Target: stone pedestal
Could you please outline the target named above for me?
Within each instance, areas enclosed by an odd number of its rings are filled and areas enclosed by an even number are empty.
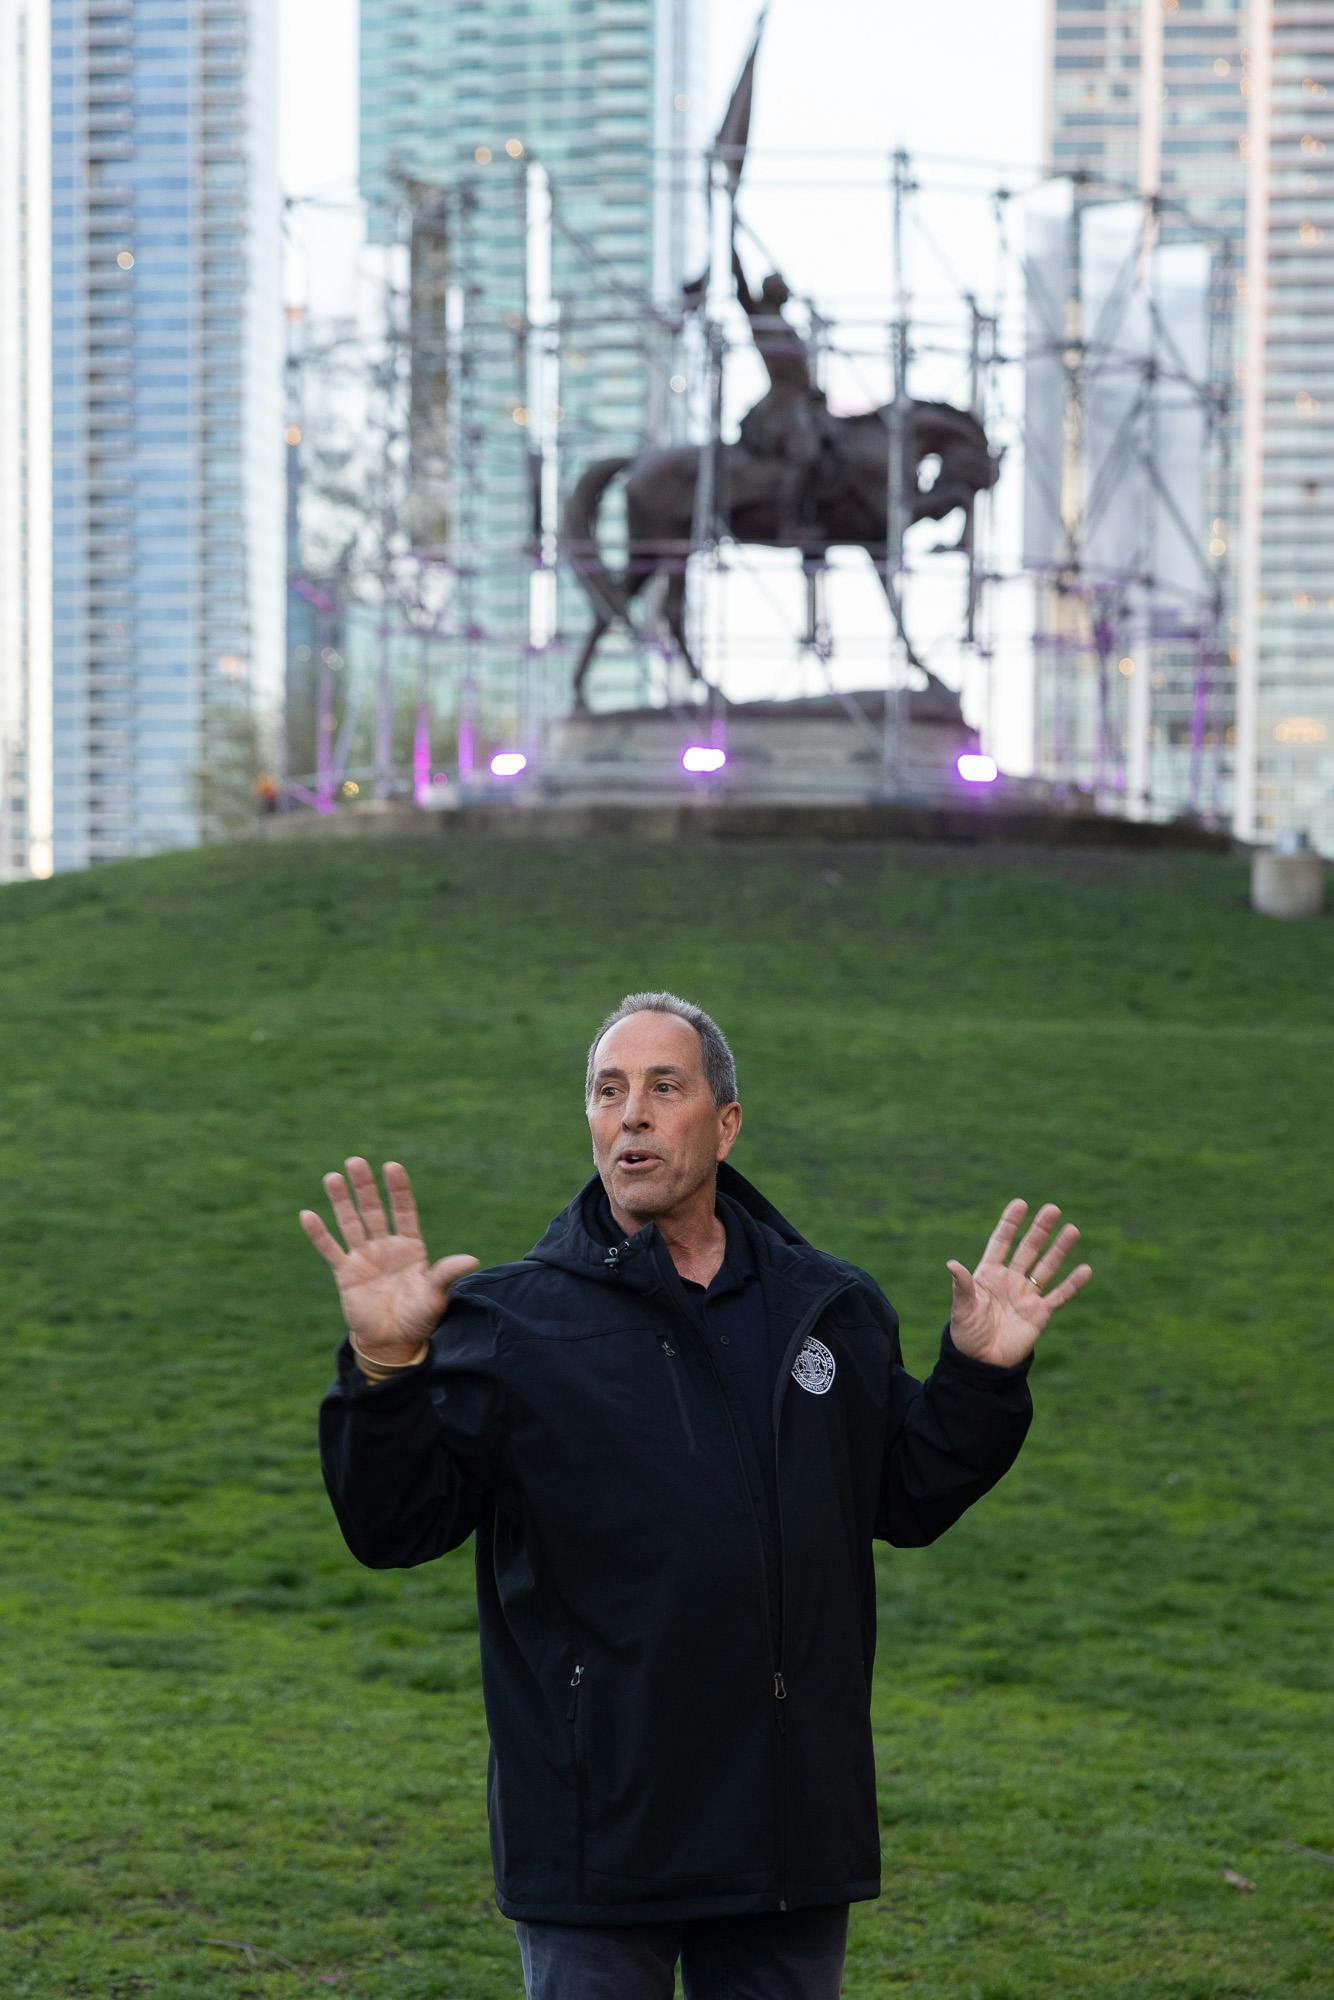
[[[543,763],[540,788],[547,797],[619,803],[687,797],[838,802],[884,796],[888,788],[905,797],[934,797],[992,789],[963,782],[955,766],[959,754],[978,750],[976,733],[965,725],[957,698],[910,690],[897,698],[877,690],[839,698],[829,695],[787,701],[765,700],[730,705],[723,713],[720,738],[712,734],[707,711],[650,708],[570,715],[555,725]],[[710,746],[718,740],[726,749],[726,764],[716,772],[695,775],[682,768],[682,754],[690,745]],[[885,749],[887,703],[890,755]]]

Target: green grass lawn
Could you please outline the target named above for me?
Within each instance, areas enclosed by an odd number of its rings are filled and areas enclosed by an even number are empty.
[[[182,854],[0,890],[0,1261],[5,1369],[0,2000],[266,2000],[334,1991],[357,2000],[505,2000],[522,1992],[512,1927],[492,1903],[470,1547],[411,1573],[370,1573],[344,1550],[320,1482],[314,1424],[341,1326],[332,1281],[295,1219],[349,1152],[408,1164],[432,1255],[520,1256],[591,1169],[581,1098],[584,1049],[599,1017],[631,987],[664,985],[701,1001],[733,1039],[747,1119],[734,1159],[815,1243],[870,1267],[900,1310],[908,1366],[926,1372],[949,1305],[948,1256],[974,1261],[1005,1198],[1056,1199],[1082,1228],[1095,1279],[1044,1337],[1034,1369],[1035,1425],[1014,1473],[934,1549],[882,1550],[876,1701],[885,1895],[852,1911],[847,2000],[1231,2000],[1334,1995],[1334,1868],[1301,1848],[1334,1854],[1330,1575],[1330,1093],[1334,923],[1274,924],[1248,911],[1244,864],[1230,857],[751,847],[667,851],[340,843]]]

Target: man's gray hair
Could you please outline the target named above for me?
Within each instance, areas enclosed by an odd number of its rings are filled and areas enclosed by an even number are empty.
[[[695,1029],[701,1041],[703,1071],[715,1105],[720,1107],[737,1099],[737,1086],[735,1064],[728,1042],[713,1019],[698,1006],[669,992],[635,992],[624,997],[617,1008],[605,1018],[595,1035],[588,1051],[585,1095],[586,1103],[592,1094],[595,1056],[599,1042],[610,1028],[625,1017],[641,1011],[651,1011],[674,1015]]]

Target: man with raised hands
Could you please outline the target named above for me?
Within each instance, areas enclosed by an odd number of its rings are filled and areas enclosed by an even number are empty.
[[[529,2000],[671,2000],[679,1960],[685,2000],[834,2000],[840,1990],[850,1903],[880,1894],[880,1848],[870,1714],[876,1623],[874,1539],[905,1549],[932,1543],[1009,1469],[1032,1420],[1027,1377],[1040,1332],[1092,1275],[1086,1263],[1060,1275],[1079,1233],[1046,1203],[1020,1234],[1028,1205],[1008,1202],[974,1270],[951,1258],[952,1306],[933,1371],[920,1383],[902,1366],[896,1313],[870,1274],[812,1245],[727,1161],[742,1124],[731,1049],[710,1016],[672,993],[631,993],[601,1026],[588,1052],[584,1102],[596,1171],[523,1259],[483,1271],[469,1254],[429,1259],[405,1167],[386,1162],[387,1215],[369,1162],[356,1156],[324,1181],[343,1242],[309,1209],[299,1220],[334,1272],[348,1332],[320,1416],[323,1477],[349,1549],[369,1567],[415,1566],[474,1536],[483,1691],[490,1737],[488,1804],[497,1907],[514,1921]]]

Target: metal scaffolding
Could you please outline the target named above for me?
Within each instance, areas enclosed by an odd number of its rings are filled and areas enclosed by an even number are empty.
[[[875,728],[834,680],[828,576],[807,564],[786,667],[758,692],[779,695],[792,661],[807,661],[880,754],[882,793],[900,785],[914,615],[948,573],[957,588],[957,655],[970,661],[981,738],[994,735],[999,611],[1016,588],[1033,594],[1042,758],[1057,793],[1083,788],[1136,817],[1161,811],[1152,776],[1155,654],[1192,654],[1189,808],[1217,808],[1227,652],[1223,636],[1229,537],[1214,531],[1229,482],[1228,330],[1233,288],[1225,247],[1164,201],[1082,178],[966,186],[990,215],[994,275],[961,280],[931,220],[932,193],[963,192],[951,163],[913,160],[900,149],[889,159],[891,295],[880,311],[834,315],[799,297],[819,379],[835,366],[886,407],[887,592],[898,611],[866,679],[887,693]],[[540,765],[581,634],[557,573],[560,498],[599,442],[567,419],[562,389],[594,327],[620,326],[655,378],[643,442],[702,444],[691,538],[675,562],[690,584],[692,646],[713,677],[746,654],[731,601],[738,581],[776,601],[773,583],[718,519],[718,452],[726,439],[730,367],[750,339],[732,296],[731,243],[749,238],[722,161],[663,161],[663,168],[706,212],[710,259],[703,311],[693,315],[621,282],[574,222],[579,176],[553,173],[520,148],[516,158],[477,164],[450,187],[401,180],[398,244],[384,253],[375,332],[306,328],[289,355],[290,420],[305,443],[290,451],[290,587],[319,620],[316,769],[280,774],[290,798],[326,811],[370,781],[377,797],[439,797],[438,745],[449,743],[450,785],[464,793],[490,784],[486,753],[500,729],[480,662],[488,649],[513,655],[519,697],[504,721],[503,747]],[[978,495],[950,564],[930,546],[927,524],[904,531],[908,405],[922,374],[944,375],[1008,458],[999,486]],[[316,384],[343,381],[364,412],[362,515],[335,564],[311,559],[311,518],[358,511],[310,475]],[[508,369],[514,453],[526,501],[521,530],[501,547],[487,532],[483,473],[496,462],[478,394]],[[523,245],[518,309],[499,311],[483,280],[478,231],[503,174]],[[673,701],[668,647],[649,597],[630,630],[645,705]],[[328,661],[351,602],[366,608],[375,629],[372,703]],[[1203,274],[1204,353],[1181,350],[1186,249]],[[553,245],[559,241],[602,287],[598,308],[553,286]],[[521,612],[511,627],[487,622],[483,578],[506,571]],[[1092,770],[1074,736],[1092,726]],[[1183,497],[1199,487],[1198,519]]]

